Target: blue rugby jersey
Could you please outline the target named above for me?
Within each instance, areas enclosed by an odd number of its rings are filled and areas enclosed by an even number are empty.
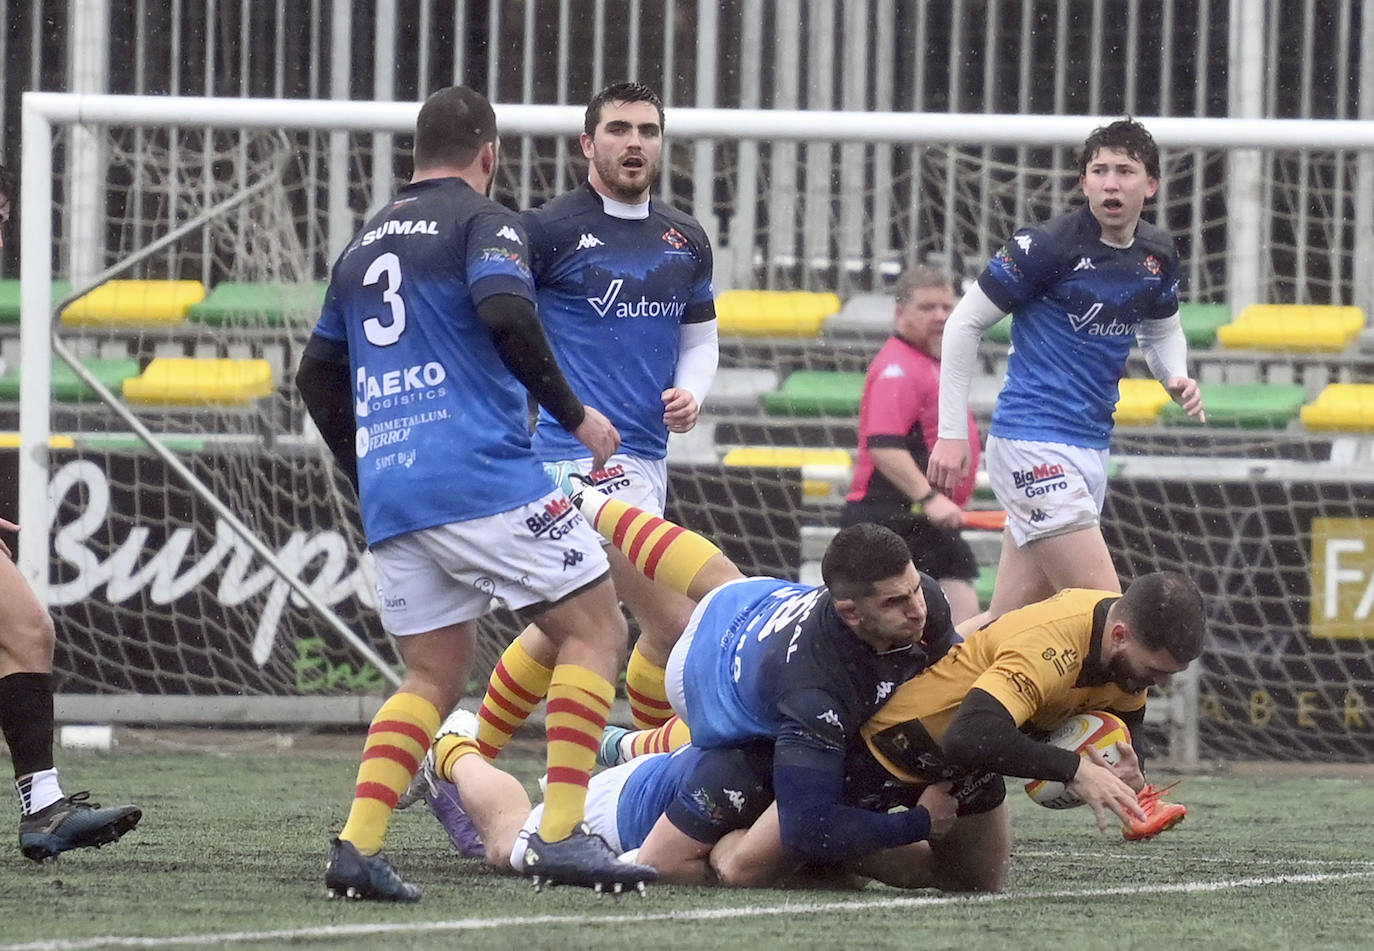
[[[522,216],[529,238],[539,311],[554,351],[572,387],[586,404],[603,412],[621,433],[621,452],[653,460],[666,457],[668,433],[663,421],[662,391],[672,386],[678,361],[680,325],[714,318],[711,248],[703,227],[689,214],[651,200],[647,219],[624,219],[606,213],[601,195],[587,183]],[[587,450],[542,409],[533,443],[540,458],[551,461],[586,456]]]
[[[705,748],[736,746],[749,739],[776,738],[778,763],[812,766],[814,754],[829,756],[841,751],[895,688],[941,658],[959,638],[952,625],[947,600],[935,579],[920,575],[927,606],[927,619],[921,640],[907,649],[879,653],[863,642],[841,621],[828,590],[769,578],[749,579],[731,583],[714,593],[704,611],[686,659],[683,678],[693,745]]]
[[[516,214],[481,195],[459,178],[442,178],[408,184],[366,224],[336,261],[315,335],[347,348],[354,388],[359,487],[364,528],[372,545],[401,533],[508,511],[550,492],[552,486],[530,446],[527,390],[507,371],[475,306],[492,295],[511,294],[533,300],[525,234]]]
[[[1169,318],[1178,310],[1179,257],[1169,234],[1142,220],[1130,248],[1117,248],[1102,242],[1100,225],[1087,206],[1038,226],[1019,230],[996,253],[978,280],[980,287],[997,306],[1012,314],[1011,349],[1005,382],[992,417],[990,433],[1002,438],[1060,443],[1092,449],[1109,448],[1119,384],[1141,320]]]

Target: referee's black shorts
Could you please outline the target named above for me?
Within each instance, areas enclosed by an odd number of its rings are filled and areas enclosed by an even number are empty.
[[[977,582],[979,567],[972,550],[959,531],[947,531],[936,526],[925,516],[912,514],[907,508],[895,502],[846,501],[841,514],[840,524],[842,528],[863,522],[872,522],[886,526],[905,539],[916,567],[937,580],[950,579]]]

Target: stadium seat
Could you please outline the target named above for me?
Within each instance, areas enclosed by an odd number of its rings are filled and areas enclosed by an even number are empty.
[[[779,390],[761,395],[760,399],[767,412],[776,415],[812,416],[833,415],[853,416],[858,413],[865,380],[865,373],[830,371],[796,371],[788,376]]]
[[[704,405],[714,412],[724,409],[757,410],[762,396],[778,388],[780,376],[776,370],[765,368],[741,367],[721,367],[717,372]]]
[[[1360,433],[1374,433],[1374,384],[1354,384],[1334,383],[1326,386],[1312,403],[1302,407],[1300,415],[1303,423],[1308,429]]]
[[[1307,401],[1305,388],[1300,384],[1201,383],[1200,386],[1207,426],[1238,428],[1283,428],[1298,417],[1303,404]],[[1188,416],[1178,404],[1171,401],[1161,409],[1161,422],[1172,425],[1202,425],[1195,419]]]
[[[1232,320],[1229,305],[1216,303],[1185,303],[1180,304],[1180,317],[1188,347],[1206,349],[1216,344],[1218,329]]]
[[[8,324],[17,325],[20,321],[21,292],[19,279],[0,280],[0,324]],[[71,293],[72,285],[67,281],[52,281],[52,299],[54,303]]]
[[[1285,351],[1340,352],[1358,338],[1365,325],[1364,313],[1359,307],[1310,305],[1254,305],[1247,307],[1233,322],[1217,328],[1217,338],[1224,347]]]
[[[257,326],[280,327],[313,323],[320,313],[327,283],[287,284],[283,283],[221,282],[213,287],[207,296],[189,308],[188,320],[214,326]]]
[[[1012,317],[1008,315],[1000,320],[986,331],[984,337],[985,341],[1006,345],[1010,343]]]
[[[848,334],[887,334],[892,332],[895,314],[895,299],[889,294],[858,294],[846,300],[838,313],[832,315],[824,321],[825,333]]]
[[[79,378],[73,369],[62,360],[53,359],[51,371],[51,392],[53,400],[70,403],[93,401],[97,399],[95,391]],[[140,371],[138,360],[133,358],[93,358],[83,360],[83,365],[105,386],[118,396],[125,380],[138,375]],[[0,379],[0,400],[19,401],[22,379],[22,367],[15,366]]]
[[[184,280],[112,280],[83,296],[63,310],[62,323],[68,326],[127,326],[170,325],[184,322],[190,307],[205,297],[205,287],[200,281]]]
[[[273,392],[274,386],[270,364],[262,359],[181,358],[154,358],[141,375],[125,381],[122,390],[127,401],[135,403],[202,406],[207,405],[243,405]]]
[[[1172,401],[1170,395],[1158,381],[1153,379],[1125,378],[1119,382],[1119,397],[1114,416],[1116,424],[1127,426],[1142,426],[1154,424],[1158,419],[1162,408]]]
[[[814,501],[833,497],[837,490],[847,490],[852,468],[852,457],[848,451],[836,448],[739,447],[726,453],[722,461],[723,465],[732,467],[783,468],[801,469],[803,498]]]
[[[723,292],[715,301],[720,334],[751,337],[817,337],[826,318],[840,311],[840,299],[834,293],[732,290]]]
[[[76,444],[72,436],[64,434],[50,434],[47,446],[51,449],[73,449]],[[21,445],[21,435],[17,432],[0,432],[0,449],[19,449]]]
[[[985,610],[989,606],[995,585],[998,566],[996,563],[979,565],[979,573],[974,585],[980,607]]]

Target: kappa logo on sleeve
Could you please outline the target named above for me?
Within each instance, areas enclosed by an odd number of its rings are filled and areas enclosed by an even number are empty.
[[[523,246],[523,242],[518,234],[513,227],[509,225],[505,225],[497,231],[497,237],[503,238],[516,244]]]

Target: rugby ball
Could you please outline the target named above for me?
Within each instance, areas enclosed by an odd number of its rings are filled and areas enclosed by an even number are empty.
[[[1119,717],[1104,711],[1089,711],[1069,718],[1061,723],[1045,741],[1049,744],[1084,755],[1091,746],[1097,748],[1109,764],[1114,765],[1121,759],[1116,743],[1130,743],[1129,729]],[[1061,782],[1046,780],[1031,780],[1024,785],[1027,795],[1040,806],[1053,809],[1063,809],[1083,805],[1082,801]]]

